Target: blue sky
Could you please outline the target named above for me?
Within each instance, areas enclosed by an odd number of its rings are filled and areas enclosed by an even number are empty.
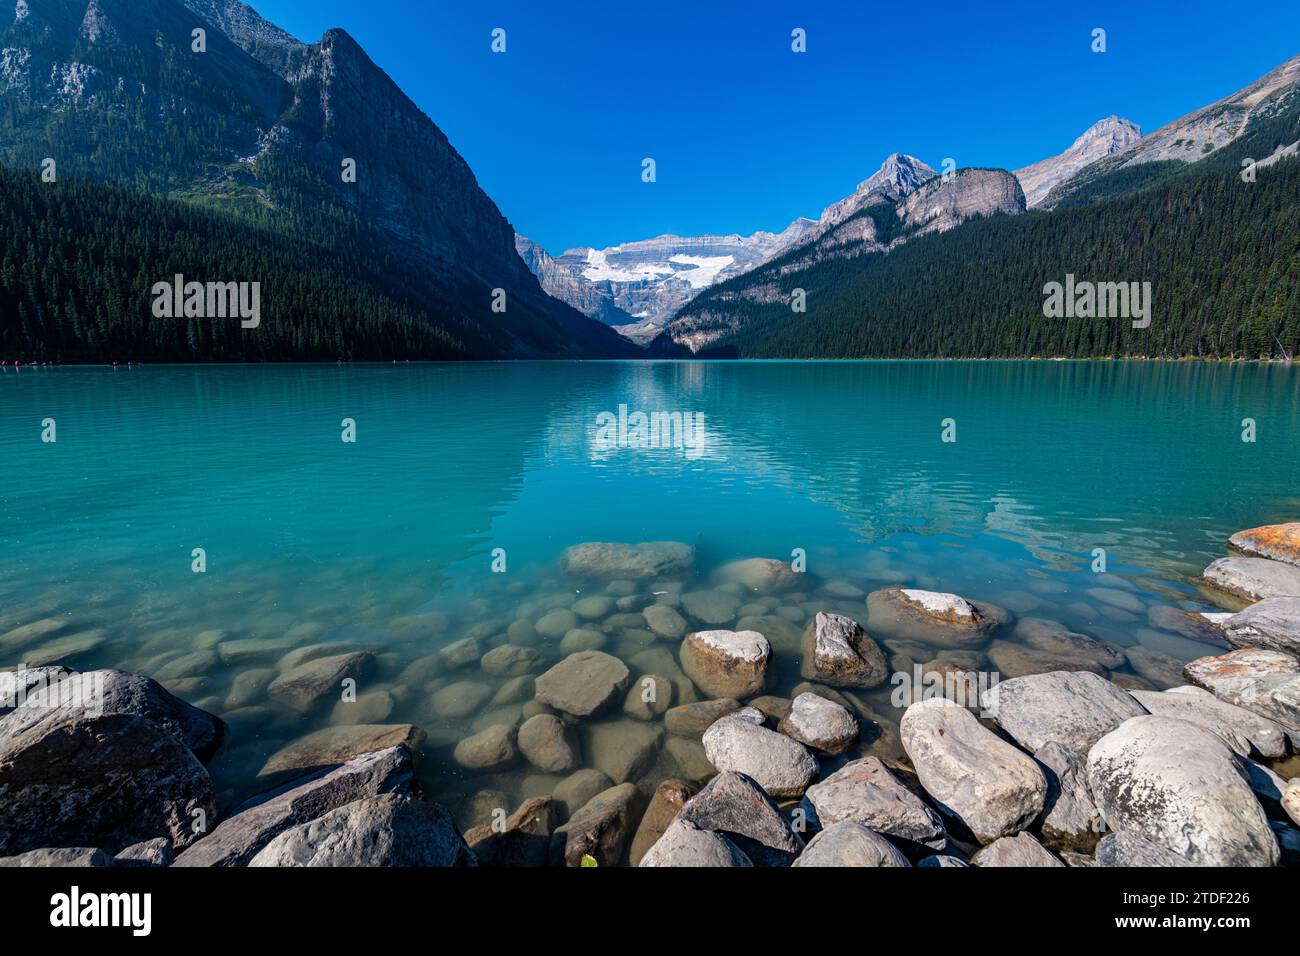
[[[329,27],[344,27],[445,132],[515,228],[555,253],[580,244],[601,247],[671,232],[682,234],[779,231],[798,215],[814,217],[876,169],[890,151],[907,151],[936,167],[947,156],[962,166],[1019,167],[1060,151],[1094,121],[1116,112],[1150,130],[1232,92],[1300,52],[1300,3],[1262,0],[1247,7],[1199,0],[1128,0],[1122,3],[1032,2],[942,2],[924,6],[870,2],[575,1],[564,3],[402,0],[252,0],[261,14],[304,40],[314,41]],[[789,35],[796,26],[807,30],[808,53],[792,53]],[[659,181],[645,185],[640,176],[643,157],[654,157]],[[507,53],[490,52],[491,30],[507,30]],[[1091,31],[1107,30],[1107,53],[1091,52]]]

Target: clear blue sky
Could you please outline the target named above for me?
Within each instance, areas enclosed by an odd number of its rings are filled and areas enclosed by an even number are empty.
[[[798,215],[818,216],[823,207],[848,193],[892,151],[910,152],[934,166],[950,155],[961,166],[1018,167],[1063,150],[1088,125],[1115,112],[1151,130],[1243,86],[1300,51],[1300,2],[1263,0],[1246,5],[1198,0],[1126,0],[1122,2],[941,2],[923,6],[861,0],[812,3],[604,0],[563,3],[403,0],[252,0],[261,14],[304,40],[314,41],[329,27],[344,27],[444,131],[515,228],[555,253],[577,245],[605,246],[671,232],[682,234],[779,231]],[[641,160],[649,155],[657,161],[658,182],[641,183]],[[507,54],[490,53],[492,28],[507,29]],[[792,28],[807,29],[808,53],[790,52]],[[1107,29],[1107,53],[1090,52],[1092,28]]]

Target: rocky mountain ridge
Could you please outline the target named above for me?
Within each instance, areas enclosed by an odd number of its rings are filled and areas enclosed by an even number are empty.
[[[1141,139],[1141,128],[1131,121],[1112,115],[1088,127],[1063,153],[1016,170],[1015,174],[1024,191],[1028,208],[1037,208],[1055,186],[1073,177],[1084,168],[1109,156],[1127,149]]]

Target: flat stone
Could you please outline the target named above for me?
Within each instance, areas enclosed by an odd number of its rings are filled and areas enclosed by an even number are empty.
[[[1201,580],[1212,588],[1249,602],[1254,602],[1274,597],[1300,596],[1300,567],[1264,558],[1229,556],[1215,561],[1204,570]]]
[[[1293,748],[1300,749],[1300,659],[1280,652],[1252,648],[1233,651],[1223,655],[1203,658],[1187,663],[1183,672],[1191,682],[1209,691],[1220,699],[1274,721],[1285,730]]]
[[[587,748],[592,764],[616,784],[639,779],[652,767],[662,745],[664,731],[661,726],[636,720],[623,719],[610,722],[598,722],[585,725]]]
[[[273,777],[288,773],[304,774],[314,770],[345,763],[358,756],[399,746],[415,752],[424,738],[424,732],[410,724],[390,724],[386,725],[347,725],[328,727],[296,739],[272,755],[258,773],[259,778]]]
[[[859,823],[884,836],[941,850],[947,842],[945,829],[938,815],[898,780],[877,757],[867,757],[849,763],[828,777],[810,787],[800,803],[810,824],[824,828],[846,821]]]
[[[358,756],[327,772],[318,772],[245,802],[206,836],[177,855],[174,865],[185,867],[221,867],[244,866],[276,836],[288,829],[316,818],[329,811],[364,798],[389,793],[414,796],[415,788],[411,754],[405,747],[398,746]]]
[[[944,698],[936,697],[909,705],[900,722],[900,738],[926,792],[932,796],[942,812],[960,821],[982,843],[989,843],[1002,836],[1012,835],[1028,827],[1044,807],[1047,783],[1041,768],[1028,756],[984,728],[968,710]]]
[[[752,778],[740,773],[722,772],[712,780],[682,808],[679,818],[705,830],[721,833],[738,846],[755,865],[761,867],[788,866],[804,847],[804,842],[789,826],[762,788]]]
[[[545,773],[566,773],[575,769],[580,761],[579,755],[572,741],[567,726],[554,715],[541,714],[531,717],[519,728],[517,744],[520,751],[528,762]]]
[[[629,853],[629,864],[634,867],[638,866],[643,856],[662,836],[695,791],[688,783],[677,779],[668,779],[659,784],[654,793],[633,837]]]
[[[1237,532],[1229,538],[1228,547],[1244,555],[1269,559],[1293,565],[1300,565],[1300,521],[1263,526]]]
[[[741,699],[761,692],[767,683],[771,648],[765,637],[756,631],[707,630],[690,633],[681,646],[680,653],[682,669],[701,690],[712,697]]]
[[[1223,632],[1229,644],[1235,648],[1252,647],[1278,651],[1295,655],[1300,654],[1300,597],[1275,597],[1265,599],[1228,618],[1224,623]]]
[[[439,806],[392,793],[358,800],[328,812],[316,819],[287,829],[270,841],[247,865],[254,867],[340,867],[373,866],[396,867],[464,867],[477,865],[475,859],[449,815]]]
[[[549,859],[552,866],[580,867],[583,856],[592,856],[600,867],[617,866],[622,860],[624,848],[640,809],[641,803],[636,786],[631,783],[623,783],[597,794],[571,815],[567,823],[555,830],[551,837]]]
[[[1219,699],[1204,689],[1189,684],[1163,692],[1134,691],[1133,696],[1151,713],[1187,720],[1215,734],[1228,746],[1243,757],[1250,756],[1252,749],[1264,758],[1275,759],[1284,756],[1286,749],[1286,734],[1282,727],[1273,721]]]
[[[1088,672],[1058,672],[1003,680],[985,692],[981,701],[985,711],[1014,739],[1028,751],[1036,751],[1051,742],[1056,742],[1085,755],[1094,743],[1128,719],[1146,712],[1133,695],[1103,678]]]
[[[882,650],[865,632],[857,622],[848,617],[836,614],[817,613],[802,634],[800,676],[833,686],[870,688],[883,684],[889,674]]]
[[[845,820],[824,829],[812,839],[791,866],[798,867],[910,867],[908,860],[892,843],[862,824],[851,820]]]
[[[554,708],[579,717],[591,716],[600,712],[622,697],[626,690],[630,676],[627,666],[617,658],[599,651],[584,651],[570,655],[536,679],[536,699]]]
[[[493,676],[519,676],[529,674],[540,668],[543,656],[533,648],[505,644],[492,649],[482,656],[481,663],[482,671]]]
[[[642,613],[647,624],[656,635],[672,640],[681,639],[687,631],[687,621],[673,608],[659,603],[646,607]]]
[[[857,742],[859,734],[858,722],[848,710],[838,704],[812,693],[803,693],[794,699],[789,714],[778,724],[778,730],[794,740],[818,750],[833,754],[843,753]]]
[[[1186,721],[1155,715],[1133,718],[1095,744],[1088,756],[1088,785],[1109,827],[1115,832],[1130,832],[1162,846],[1193,863],[1208,866],[1277,865],[1280,853],[1264,812],[1238,768],[1234,756],[1214,734]]]
[[[718,591],[699,591],[686,593],[681,596],[682,606],[687,613],[697,620],[707,625],[725,625],[735,620],[740,601],[733,595]]]
[[[1047,850],[1029,833],[1022,832],[1013,836],[1002,837],[977,852],[972,859],[973,864],[980,867],[1064,867],[1064,864]]]
[[[353,652],[340,655],[314,659],[279,675],[267,688],[268,696],[282,702],[299,711],[309,710],[324,698],[341,696],[343,680],[360,678],[373,661],[374,657],[370,652]]]
[[[573,546],[566,550],[559,561],[563,571],[573,575],[610,581],[615,580],[639,581],[658,579],[679,579],[689,576],[694,567],[695,547],[682,543],[661,541],[636,544],[589,542]]]
[[[782,734],[768,730],[741,716],[733,714],[716,721],[704,733],[702,742],[709,760],[717,770],[738,772],[750,777],[770,795],[778,799],[801,797],[818,772],[817,761],[803,745]]]
[[[493,688],[485,683],[470,681],[458,681],[439,689],[432,695],[431,704],[434,714],[443,719],[453,719],[467,716],[479,710],[493,695]]]

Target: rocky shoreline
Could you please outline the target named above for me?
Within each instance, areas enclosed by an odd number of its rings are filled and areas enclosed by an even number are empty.
[[[35,622],[0,636],[0,648],[24,666],[0,673],[0,866],[1286,866],[1300,858],[1300,522],[1240,531],[1198,582],[1226,612],[1200,613],[1145,605],[1120,588],[1094,588],[1096,601],[1134,619],[1143,610],[1172,642],[1216,650],[1185,663],[1142,644],[1121,647],[980,601],[912,587],[863,588],[838,578],[812,586],[785,562],[758,558],[732,562],[694,583],[694,548],[673,542],[577,544],[560,556],[558,575],[584,584],[477,625],[402,670],[404,687],[422,686],[430,715],[464,729],[387,722],[394,692],[367,684],[383,649],[277,639],[225,640],[191,654],[259,665],[234,677],[221,718],[180,698],[191,665],[175,659],[153,677],[106,669],[79,672],[56,661],[70,639]],[[207,766],[266,710],[266,701],[287,712],[331,715],[329,722],[271,753],[257,775],[259,794],[226,807]],[[444,760],[475,792],[454,811],[444,807],[442,774],[421,778],[421,763]],[[526,771],[515,799],[491,784],[512,766]],[[884,714],[889,689],[902,718]]]

